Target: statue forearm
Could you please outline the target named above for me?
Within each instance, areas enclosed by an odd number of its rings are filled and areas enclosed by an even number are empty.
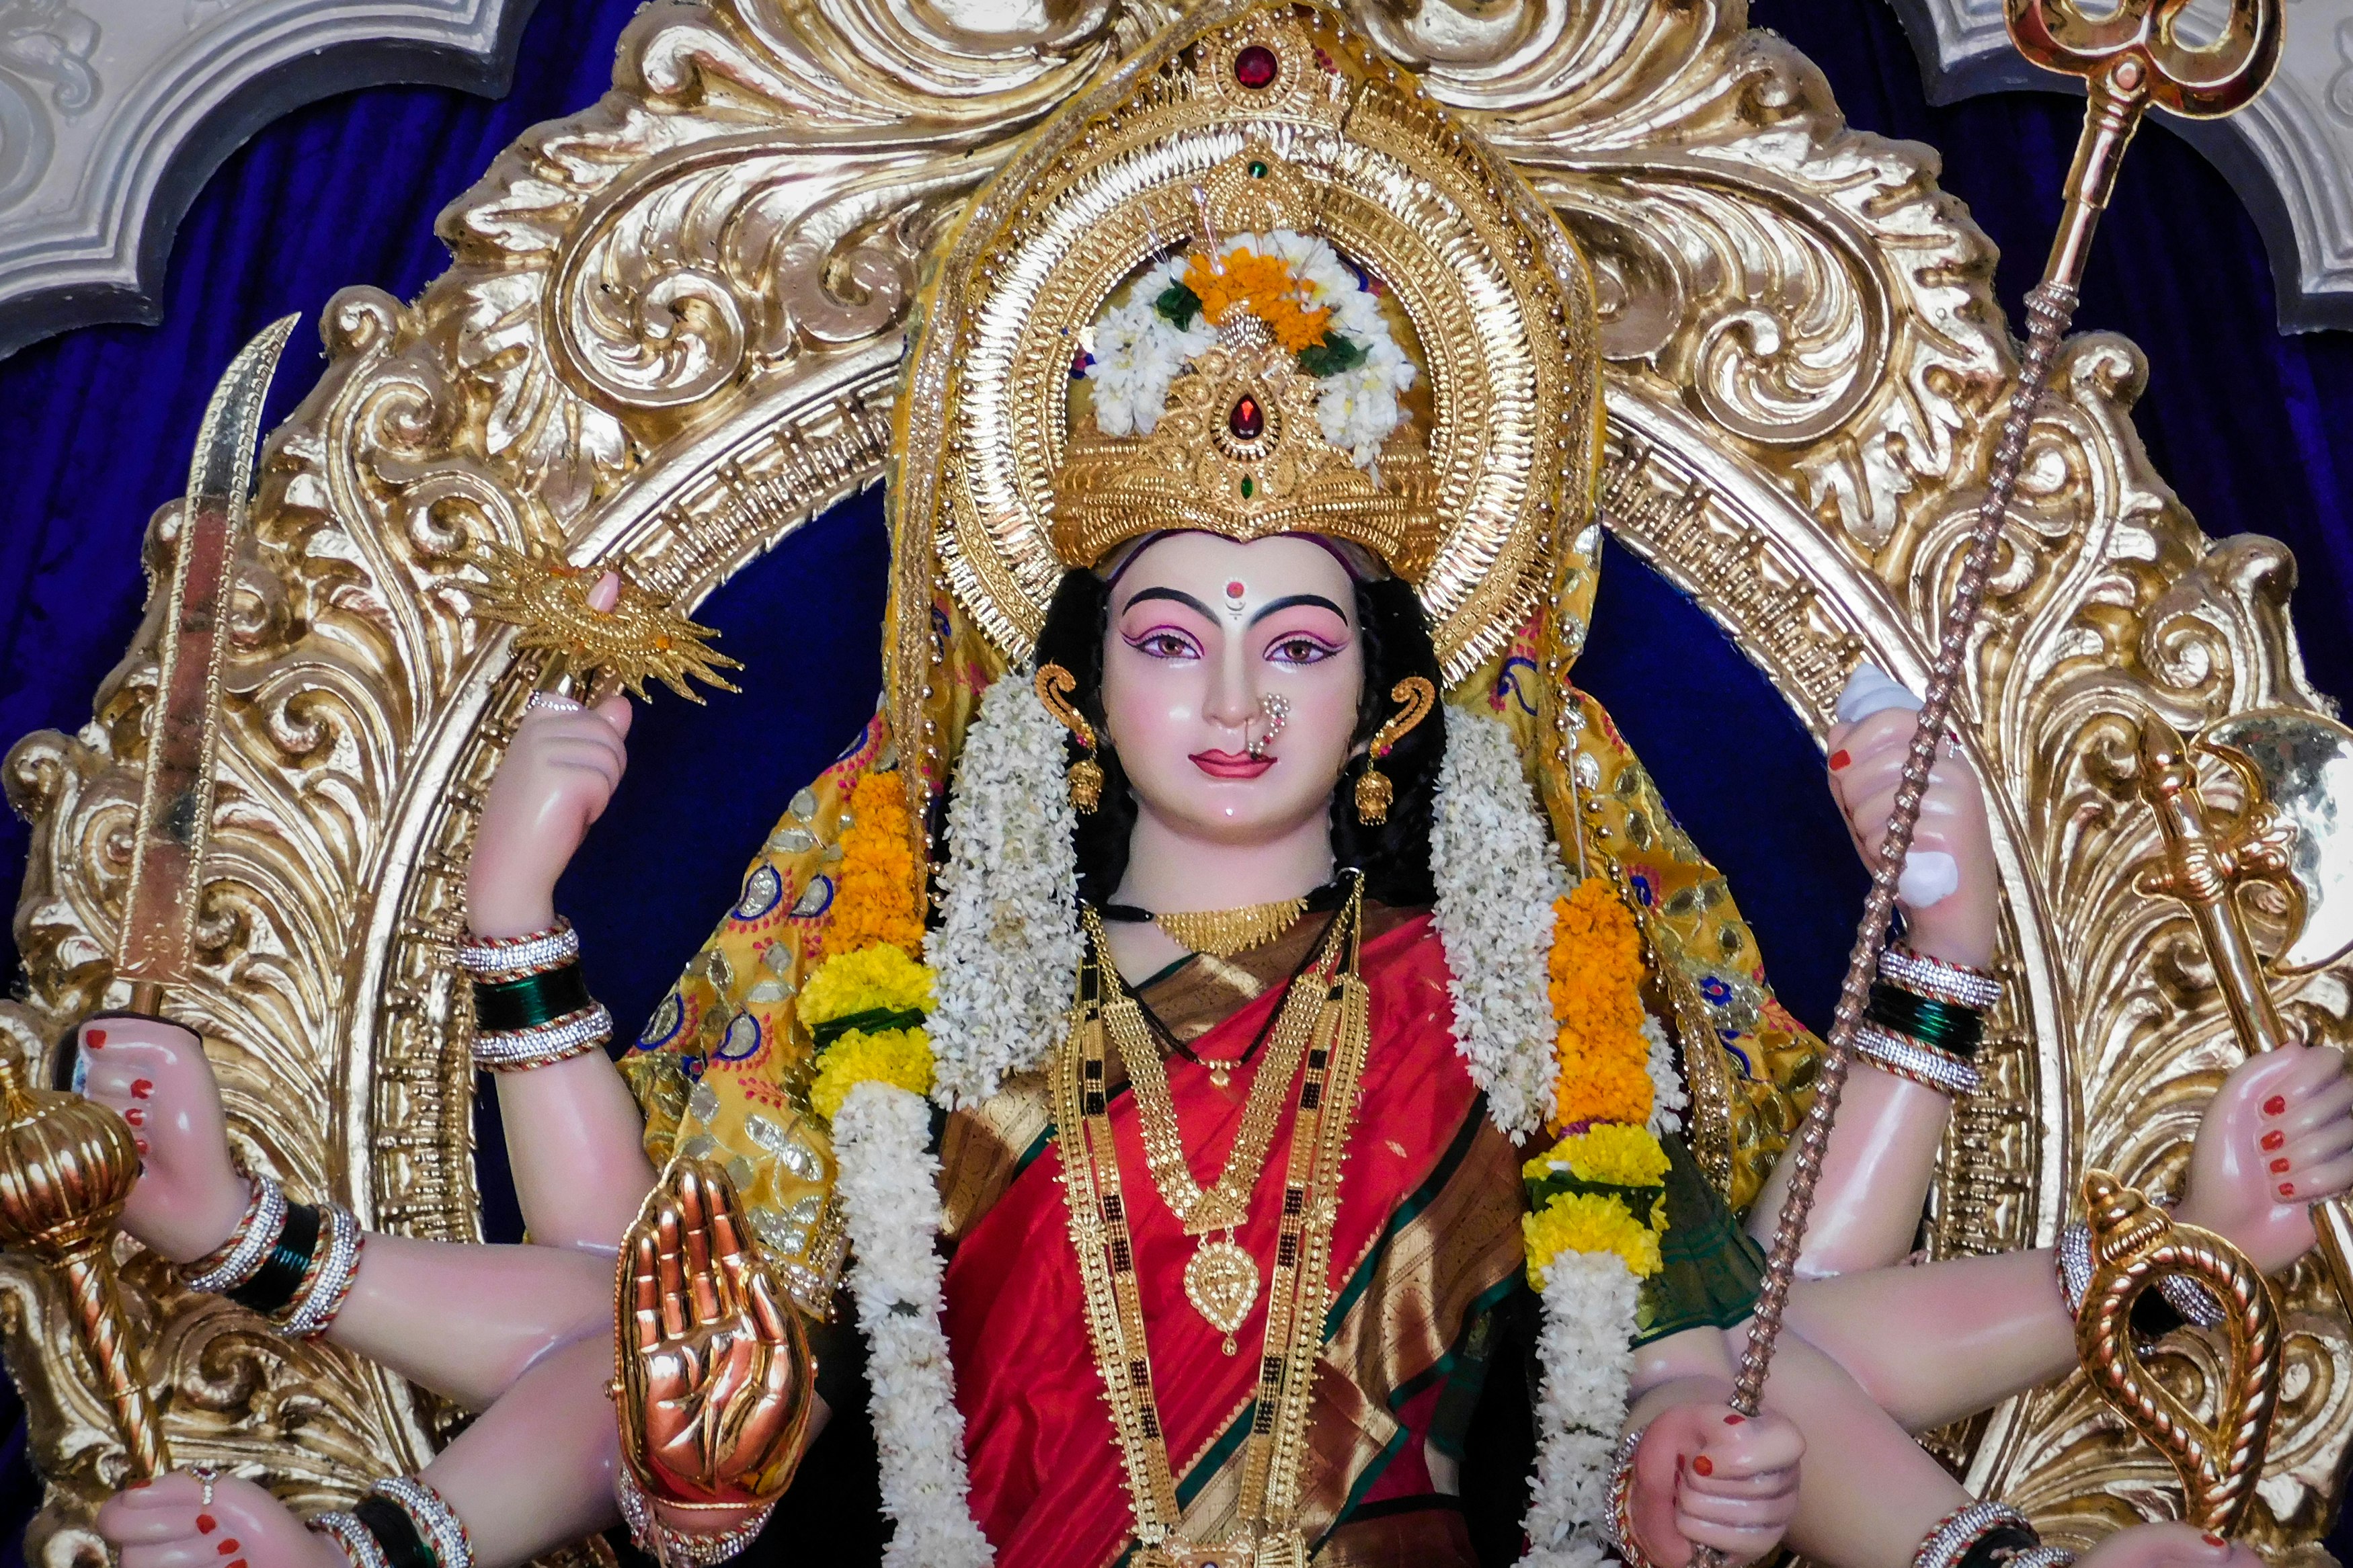
[[[573,1342],[542,1357],[423,1471],[419,1477],[439,1491],[464,1522],[472,1540],[477,1568],[501,1568],[610,1526],[618,1516],[612,1488],[618,1450],[613,1407],[604,1390],[613,1366],[613,1341],[608,1331]]]
[[[1798,1283],[1791,1291],[1785,1321],[1812,1347],[1835,1360],[1894,1419],[1911,1431],[1925,1430],[1989,1407],[2004,1397],[2067,1373],[2076,1363],[2073,1321],[2056,1281],[2051,1251],[2040,1248]]]
[[[499,1400],[563,1347],[611,1331],[612,1264],[591,1253],[537,1247],[481,1247],[371,1233],[350,1295],[329,1331],[330,1340],[471,1409],[481,1409]]]
[[[643,1124],[636,1100],[602,1051],[591,1051],[533,1070],[495,1075],[509,1163],[530,1241],[546,1247],[583,1248],[609,1258],[653,1184],[656,1175],[642,1146]]]
[[[1801,1278],[1818,1278],[1886,1268],[1904,1258],[1914,1247],[1925,1199],[1952,1107],[1945,1094],[1858,1060],[1851,1070],[1811,1210],[1799,1264]],[[1787,1191],[1790,1155],[1786,1154],[1746,1216],[1750,1234],[1768,1245]]]

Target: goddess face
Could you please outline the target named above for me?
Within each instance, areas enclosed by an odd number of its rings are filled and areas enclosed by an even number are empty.
[[[1152,541],[1120,574],[1112,591],[1102,690],[1109,736],[1143,812],[1179,837],[1234,845],[1271,843],[1326,817],[1333,790],[1351,751],[1365,675],[1353,581],[1336,557],[1312,539],[1278,536],[1246,543],[1189,531]]]

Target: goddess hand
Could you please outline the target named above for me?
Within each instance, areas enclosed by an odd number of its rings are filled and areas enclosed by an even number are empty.
[[[590,827],[604,812],[627,767],[626,740],[634,712],[626,698],[616,695],[590,709],[546,704],[527,711],[496,774],[484,805],[468,878],[469,922],[483,936],[516,936],[544,929],[554,922],[554,888]]]
[[[208,1488],[196,1475],[176,1470],[119,1493],[100,1509],[95,1523],[99,1533],[115,1547],[119,1568],[351,1568],[329,1538],[311,1531],[269,1491],[243,1479],[223,1476]]]
[[[1796,1511],[1804,1439],[1796,1426],[1770,1411],[1748,1419],[1718,1404],[1673,1405],[1652,1419],[1635,1454],[1632,1514],[1641,1552],[1661,1568],[1683,1568],[1697,1545],[1715,1547],[1734,1563],[1754,1562],[1777,1549]]]
[[[1999,889],[1984,789],[1966,758],[1940,753],[1925,793],[1912,852],[1915,868],[1927,853],[1951,857],[1958,886],[1932,902],[1905,904],[1910,942],[1920,951],[1950,962],[1980,967],[1993,953]],[[1891,816],[1915,721],[1915,711],[1899,708],[1876,711],[1854,723],[1835,725],[1829,734],[1831,786],[1866,867],[1873,865]]]
[[[2263,1559],[2251,1549],[2178,1521],[2137,1525],[2112,1533],[2081,1559],[2077,1568],[2262,1568]]]
[[[121,1114],[132,1128],[143,1167],[122,1213],[123,1226],[152,1250],[176,1262],[191,1262],[216,1249],[235,1230],[251,1196],[250,1184],[234,1166],[220,1093],[196,1035],[163,1019],[134,1016],[112,1016],[86,1022],[78,1032],[86,1097]]]
[[[805,1330],[794,1310],[782,1303],[767,1268],[742,1236],[733,1190],[723,1172],[710,1162],[675,1161],[624,1239],[617,1285],[621,1325],[617,1386],[623,1454],[655,1502],[724,1508],[764,1504],[784,1492],[798,1462],[812,1411],[815,1370]]]
[[[2262,1272],[2273,1274],[2316,1245],[2309,1205],[2353,1188],[2353,1078],[2347,1077],[2343,1054],[2335,1048],[2291,1045],[2247,1059],[2230,1074],[2202,1116],[2190,1160],[2188,1190],[2177,1210],[2177,1219],[2219,1233],[2241,1249]]]

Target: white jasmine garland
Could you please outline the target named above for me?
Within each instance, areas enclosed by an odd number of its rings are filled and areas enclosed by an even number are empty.
[[[1043,1065],[1074,991],[1081,948],[1076,898],[1075,813],[1060,784],[1065,773],[1064,731],[1039,701],[1029,677],[1014,669],[984,693],[964,748],[947,819],[948,860],[941,871],[940,924],[925,936],[923,956],[935,973],[934,1008],[924,1023],[938,1064],[934,1097],[944,1109],[987,1099],[1007,1074]]]
[[[1491,716],[1455,709],[1447,713],[1447,738],[1434,806],[1430,854],[1437,894],[1433,913],[1451,972],[1454,1038],[1474,1082],[1487,1096],[1490,1120],[1514,1137],[1534,1133],[1555,1106],[1556,1025],[1548,998],[1547,963],[1555,929],[1554,902],[1567,889],[1567,873],[1523,773],[1518,751],[1505,724]],[[1621,1331],[1630,1315],[1612,1321],[1611,1331]]]
[[[1649,1048],[1645,1065],[1653,1087],[1653,1105],[1647,1129],[1654,1135],[1681,1132],[1683,1123],[1681,1114],[1689,1105],[1689,1098],[1677,1066],[1675,1050],[1662,1024],[1646,1010],[1641,1028]]]
[[[1617,1254],[1563,1252],[1546,1268],[1543,1283],[1539,1357],[1544,1369],[1535,1415],[1539,1453],[1524,1528],[1530,1545],[1518,1568],[1594,1568],[1609,1559],[1602,1542],[1610,1508],[1609,1471],[1628,1402],[1633,1360],[1629,1332],[1635,1321],[1639,1282]]]
[[[1280,258],[1301,285],[1304,306],[1331,310],[1329,330],[1365,352],[1362,363],[1318,380],[1318,425],[1327,443],[1348,452],[1357,468],[1374,468],[1381,444],[1404,421],[1398,397],[1412,386],[1419,373],[1398,343],[1376,297],[1324,239],[1284,229],[1231,237],[1223,253],[1250,252]],[[1190,362],[1219,342],[1218,329],[1199,314],[1183,330],[1159,313],[1156,301],[1168,288],[1182,280],[1188,257],[1180,252],[1140,273],[1092,326],[1088,378],[1097,426],[1108,437],[1145,436],[1156,427],[1170,385]]]
[[[962,1417],[955,1399],[949,1349],[941,1327],[943,1264],[935,1245],[941,1224],[937,1159],[929,1152],[930,1110],[923,1097],[878,1079],[854,1085],[832,1123],[839,1193],[851,1245],[849,1273],[860,1326],[870,1345],[871,1415],[881,1460],[881,1506],[895,1526],[883,1560],[887,1568],[988,1568],[993,1551],[971,1516]]]

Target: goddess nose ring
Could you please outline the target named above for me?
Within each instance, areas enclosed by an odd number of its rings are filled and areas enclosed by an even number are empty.
[[[1261,699],[1260,706],[1265,716],[1266,729],[1257,739],[1247,741],[1246,752],[1251,760],[1262,760],[1267,747],[1285,726],[1291,707],[1290,699],[1281,694],[1270,693]]]

